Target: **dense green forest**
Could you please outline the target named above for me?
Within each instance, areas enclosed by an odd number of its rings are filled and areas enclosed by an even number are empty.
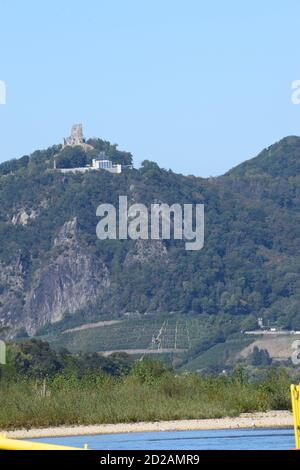
[[[0,277],[0,315],[8,325],[19,323],[21,329],[27,327],[22,322],[29,292],[39,271],[63,255],[66,259],[75,255],[71,245],[59,245],[55,243],[62,226],[76,217],[76,245],[101,263],[109,280],[101,293],[92,304],[87,297],[85,307],[80,309],[80,322],[120,316],[128,312],[149,313],[172,312],[196,315],[226,315],[230,318],[245,318],[248,328],[254,328],[258,317],[262,317],[266,325],[300,330],[300,265],[299,248],[300,220],[299,216],[300,186],[299,164],[300,154],[300,137],[289,137],[265,150],[256,158],[240,165],[223,176],[207,179],[191,176],[184,176],[159,167],[155,162],[145,161],[139,169],[125,169],[119,176],[103,171],[96,171],[83,174],[63,174],[52,170],[54,157],[58,153],[62,158],[88,161],[91,156],[76,148],[60,153],[60,147],[56,146],[0,165],[0,262],[3,270],[17,265],[21,276],[14,283],[8,279],[14,273]],[[129,200],[149,205],[156,201],[170,203],[203,203],[205,207],[205,245],[201,251],[188,252],[181,241],[165,241],[151,251],[146,242],[141,245],[131,240],[98,240],[94,232],[97,224],[96,207],[103,202],[118,205],[118,195],[127,195]],[[115,162],[131,163],[131,153],[118,151],[117,147],[100,140],[90,140],[96,149],[106,151]],[[17,217],[20,211],[26,212],[26,223],[18,223]],[[14,323],[10,313],[13,309],[16,319]]]

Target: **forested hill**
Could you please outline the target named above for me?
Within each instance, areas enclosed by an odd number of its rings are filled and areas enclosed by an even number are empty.
[[[271,146],[261,152],[257,157],[247,161],[230,170],[227,174],[237,176],[260,176],[267,175],[275,177],[296,177],[300,171],[300,138],[295,136],[290,136]]]
[[[249,327],[255,326],[257,317],[286,328],[300,329],[300,266],[299,247],[300,222],[299,215],[300,189],[299,165],[300,153],[300,137],[289,137],[265,150],[257,157],[242,164],[220,177],[205,179],[191,176],[187,177],[162,169],[154,162],[145,161],[139,170],[127,169],[117,176],[104,171],[91,171],[84,174],[64,174],[52,170],[54,157],[61,149],[57,146],[0,165],[0,320],[12,331],[25,330],[31,335],[48,323],[61,320],[67,315],[79,316],[82,322],[138,312],[142,314],[152,312],[162,313],[171,312],[243,317]],[[205,244],[203,250],[192,252],[185,251],[183,242],[97,240],[95,230],[97,222],[96,209],[101,202],[117,204],[119,195],[128,195],[129,202],[141,202],[147,205],[157,201],[169,203],[205,203]],[[93,145],[109,154],[114,163],[131,164],[131,155],[104,141],[94,140]],[[87,154],[85,162],[89,161],[92,155]],[[69,149],[65,158],[71,158]]]

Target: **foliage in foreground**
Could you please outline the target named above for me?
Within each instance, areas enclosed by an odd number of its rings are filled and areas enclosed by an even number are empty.
[[[187,419],[216,418],[239,415],[244,412],[265,411],[271,409],[288,409],[290,405],[289,394],[289,379],[283,370],[271,370],[264,379],[258,382],[250,382],[242,369],[238,369],[229,377],[222,376],[205,378],[195,374],[175,375],[160,362],[147,360],[135,364],[130,373],[119,377],[94,373],[87,374],[80,378],[73,373],[59,373],[47,379],[25,378],[19,375],[11,378],[3,376],[0,382],[0,429],[40,427],[52,426],[168,420]]]

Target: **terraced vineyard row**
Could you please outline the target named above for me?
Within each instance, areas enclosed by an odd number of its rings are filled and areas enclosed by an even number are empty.
[[[52,338],[51,335],[46,339],[54,344],[68,348],[72,352],[76,352],[81,351],[85,352],[141,349],[148,350],[162,350],[166,349],[179,350],[187,350],[192,348],[208,334],[212,322],[207,317],[203,318],[187,317],[170,315],[162,316],[149,316],[141,318],[136,318],[128,319],[116,324],[108,325],[82,330],[67,332],[56,337]]]

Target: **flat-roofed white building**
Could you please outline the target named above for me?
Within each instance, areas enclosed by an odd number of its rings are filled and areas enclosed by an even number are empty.
[[[92,159],[92,168],[98,170],[102,169],[108,171],[112,173],[120,173],[122,172],[122,168],[121,164],[113,164],[112,161],[106,158],[103,158],[103,155],[99,156],[99,157]]]

